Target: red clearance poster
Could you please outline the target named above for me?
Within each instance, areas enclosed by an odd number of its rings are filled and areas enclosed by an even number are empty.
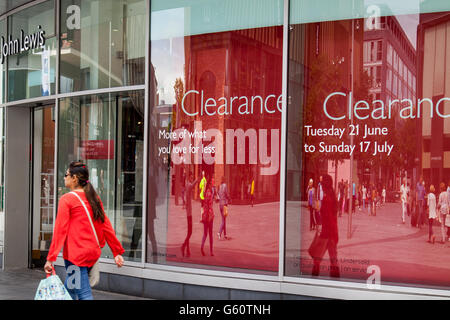
[[[391,16],[293,25],[290,41],[303,49],[304,55],[290,54],[290,65],[302,70],[290,84],[289,91],[294,107],[289,109],[289,131],[298,133],[301,142],[288,157],[300,159],[297,166],[288,164],[288,176],[298,171],[300,180],[287,182],[287,221],[293,221],[293,225],[287,225],[286,271],[287,275],[355,281],[365,283],[371,288],[386,284],[397,284],[441,287],[450,285],[449,242],[450,157],[449,140],[450,75],[448,67],[450,59],[450,14],[446,12],[405,16]],[[320,241],[313,241],[317,235]]]
[[[173,82],[176,100],[174,104],[159,106],[161,127],[155,130],[158,161],[169,164],[169,199],[167,207],[167,240],[165,257],[169,263],[197,264],[277,272],[279,262],[279,198],[281,122],[282,26],[205,34],[186,37],[180,41],[174,40],[172,48],[175,56],[184,56],[183,65],[187,66],[185,76]],[[154,64],[159,51],[164,52],[164,41],[153,41]],[[201,222],[204,209],[209,213],[208,223]],[[164,120],[163,115],[171,110],[171,119]],[[228,205],[228,216],[224,217],[224,205]],[[156,71],[163,66],[156,63]]]

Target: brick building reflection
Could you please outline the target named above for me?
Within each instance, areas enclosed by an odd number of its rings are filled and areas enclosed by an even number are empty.
[[[420,23],[418,29],[418,47],[424,49],[418,52],[418,72],[419,70],[418,93],[418,97],[432,99],[434,106],[439,99],[446,97],[450,97],[450,66],[448,62],[450,61],[450,13],[446,12],[440,13],[421,14],[420,18]],[[432,184],[437,185],[441,182],[449,183],[450,175],[450,119],[435,116],[431,119],[428,106],[424,108],[421,121],[418,121],[418,130],[421,134],[417,142],[417,154],[418,170],[423,173],[424,179],[427,185]],[[444,115],[449,113],[450,102],[446,101],[439,108]],[[426,9],[426,1],[422,5],[422,9]]]
[[[228,108],[232,97],[247,97],[249,104],[252,96],[266,97],[273,94],[277,97],[281,94],[282,74],[282,27],[280,26],[197,35],[185,37],[184,43],[185,51],[185,77],[184,81],[185,91],[196,90],[203,93],[203,105],[209,97],[217,101],[224,97],[228,102]],[[184,127],[192,133],[195,129],[195,123],[201,122],[202,130],[217,129],[223,134],[223,164],[217,163],[209,164],[203,159],[201,165],[195,165],[195,155],[192,155],[191,164],[185,165],[183,170],[186,177],[191,171],[197,178],[203,169],[207,176],[214,178],[216,186],[220,183],[220,178],[224,176],[229,186],[232,199],[235,204],[248,202],[248,187],[252,179],[255,178],[255,193],[257,202],[279,201],[279,171],[272,175],[261,175],[260,170],[265,167],[258,155],[260,151],[260,134],[253,143],[246,137],[245,148],[238,148],[235,140],[234,153],[234,164],[228,164],[226,129],[254,130],[267,129],[268,154],[271,155],[271,129],[281,129],[281,115],[278,111],[274,113],[260,112],[259,105],[251,114],[238,114],[238,108],[244,101],[235,99],[233,110],[233,114],[208,116],[201,108],[201,94],[190,94],[185,100],[184,104],[189,113],[199,113],[194,116],[188,116],[177,106],[177,128]],[[246,153],[244,164],[237,163],[238,154]],[[272,97],[270,110],[275,108],[276,101]],[[205,147],[212,142],[202,141]],[[251,160],[256,155],[257,157],[257,163]]]

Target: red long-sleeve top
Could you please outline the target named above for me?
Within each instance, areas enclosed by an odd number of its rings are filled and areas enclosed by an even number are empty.
[[[80,201],[75,195],[68,193],[61,197],[59,201],[52,241],[47,258],[48,261],[56,261],[57,256],[63,246],[63,258],[80,267],[90,267],[94,265],[101,255],[101,251],[98,245],[89,220],[85,210]],[[103,249],[106,241],[111,249],[114,256],[120,255],[124,253],[124,249],[116,236],[110,221],[106,215],[104,223],[99,220],[94,220],[92,209],[83,191],[76,191],[87,207],[94,225],[100,245]],[[103,205],[100,201],[102,208],[103,210]]]

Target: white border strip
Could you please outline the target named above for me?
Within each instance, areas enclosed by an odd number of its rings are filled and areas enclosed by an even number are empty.
[[[145,84],[143,85],[126,86],[110,88],[94,89],[90,90],[73,92],[69,93],[57,94],[52,95],[26,99],[9,102],[2,104],[2,107],[23,106],[36,103],[58,99],[70,97],[74,97],[101,94],[107,94],[120,92],[145,90]]]
[[[282,103],[281,127],[280,166],[280,207],[279,218],[280,216],[279,225],[279,280],[282,281],[284,276],[285,240],[285,201],[286,179],[286,150],[287,128],[287,102],[288,56],[289,32],[289,0],[284,0],[284,20],[283,29],[282,78],[282,94],[283,98]]]
[[[145,51],[145,70],[144,115],[144,142],[143,140],[144,148],[143,171],[143,184],[142,193],[143,191],[142,200],[142,212],[141,245],[142,247],[141,262],[144,267],[147,256],[147,212],[148,190],[148,170],[149,160],[148,162],[149,154],[148,146],[149,138],[149,101],[150,89],[149,91],[150,79],[149,80],[150,57],[150,0],[146,0],[146,25],[145,36],[146,40]]]
[[[5,19],[9,16],[21,11],[29,8],[34,6],[45,2],[49,0],[37,0],[35,1],[26,3],[13,9],[8,11],[1,15],[0,16],[0,20]]]

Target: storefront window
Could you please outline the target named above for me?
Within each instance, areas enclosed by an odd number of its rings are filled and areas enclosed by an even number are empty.
[[[146,0],[97,0],[93,1],[87,0],[62,0],[61,4],[60,67],[60,92],[64,93],[83,90],[135,85],[144,84],[145,76],[145,47],[146,41],[145,34],[147,17],[146,12]]]
[[[288,116],[286,207],[286,233],[285,274],[291,276],[338,279],[365,283],[370,288],[378,288],[383,284],[397,284],[435,288],[449,288],[447,256],[449,231],[447,197],[450,187],[450,164],[445,138],[450,132],[450,125],[448,121],[450,102],[450,73],[446,72],[450,55],[450,6],[445,1],[425,1],[415,6],[408,2],[382,1],[375,5],[373,1],[322,1],[328,9],[314,15],[306,15],[319,7],[311,2],[292,0],[290,16],[290,48],[297,48],[289,53]],[[365,56],[364,43],[368,41],[381,41],[389,44],[381,60],[378,91],[372,90],[367,72],[369,61]],[[381,16],[386,23],[383,28],[376,28]],[[390,69],[391,53],[393,57],[393,76]],[[323,251],[312,243],[322,243]],[[393,96],[389,93],[392,78]]]
[[[143,171],[144,95],[141,91],[67,98],[60,100],[58,148],[58,197],[69,191],[63,185],[64,174],[70,162],[78,160],[84,161],[89,168],[90,180],[102,200],[106,213],[110,219],[118,237],[126,251],[124,255],[125,259],[133,261],[142,261],[142,219]],[[110,257],[111,253],[107,245],[103,251],[103,257]]]
[[[278,272],[280,147],[283,22],[283,1],[217,1],[183,1],[176,5],[168,5],[166,1],[151,1],[151,84],[148,193],[148,227],[147,262],[221,269],[225,268],[248,269],[257,272]],[[210,220],[202,224],[202,205],[210,215]],[[208,190],[211,186],[220,197],[219,201],[216,194],[208,200]],[[225,217],[224,205],[228,201],[228,216]]]
[[[8,19],[9,35],[4,39],[7,44],[8,50],[3,50],[3,57],[8,52],[7,62],[8,66],[8,101],[13,101],[24,99],[50,95],[55,93],[55,77],[57,46],[57,41],[55,35],[54,16],[55,18],[54,1],[48,1],[31,7],[12,15]]]

